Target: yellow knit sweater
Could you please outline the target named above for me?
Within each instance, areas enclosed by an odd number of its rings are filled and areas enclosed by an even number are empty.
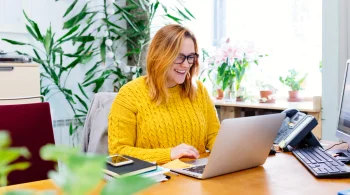
[[[195,100],[191,102],[189,98],[182,98],[180,94],[181,89],[179,85],[169,89],[169,96],[168,103],[163,103],[158,105],[150,99],[149,92],[145,77],[141,77],[128,83],[121,88],[113,103],[109,116],[108,135],[109,154],[115,154],[128,155],[151,162],[154,161],[161,164],[171,161],[171,148],[183,143],[194,146],[200,153],[204,153],[206,149],[211,149],[214,143],[220,125],[215,108],[209,96],[207,91],[201,82],[197,81],[197,90]]]

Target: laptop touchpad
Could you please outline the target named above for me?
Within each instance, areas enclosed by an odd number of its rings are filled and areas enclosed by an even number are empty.
[[[200,165],[206,165],[208,161],[208,158],[200,158],[202,159],[198,159],[186,162],[187,163],[195,166]]]

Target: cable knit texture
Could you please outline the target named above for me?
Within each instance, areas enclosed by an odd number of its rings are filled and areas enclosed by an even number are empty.
[[[220,126],[215,108],[206,89],[200,81],[197,82],[197,88],[196,97],[193,102],[188,98],[182,98],[180,94],[182,86],[178,85],[169,89],[169,97],[168,102],[158,105],[150,99],[149,92],[145,77],[140,77],[123,86],[120,90],[114,101],[109,115],[108,136],[108,145],[110,154],[115,154],[128,155],[151,162],[155,161],[159,164],[168,163],[171,159],[171,148],[183,143],[194,146],[200,153],[204,153],[206,149],[211,149],[213,145]]]

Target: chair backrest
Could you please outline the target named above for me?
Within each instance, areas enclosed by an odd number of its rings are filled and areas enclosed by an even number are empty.
[[[47,161],[42,160],[39,154],[41,147],[49,143],[54,144],[54,137],[49,103],[45,102],[43,103],[24,104],[12,105],[0,105],[0,131],[5,130],[9,132],[12,140],[11,147],[27,147],[32,156],[28,159],[21,158],[15,161],[16,162],[26,161],[31,163],[31,166],[27,169],[23,171],[15,171],[9,174],[8,181],[9,179],[9,185],[40,180],[46,179],[48,178],[47,174],[49,170],[53,170],[55,167],[55,162]]]
[[[108,116],[113,102],[117,94],[117,93],[100,92],[94,95],[92,102],[89,109],[87,117],[85,121],[84,128],[83,147],[83,152],[101,154],[108,155]]]

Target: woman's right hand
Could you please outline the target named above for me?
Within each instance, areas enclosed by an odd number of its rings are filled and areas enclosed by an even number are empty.
[[[194,147],[183,143],[171,149],[171,160],[178,159],[182,157],[193,158],[199,158],[199,154],[197,149]]]

